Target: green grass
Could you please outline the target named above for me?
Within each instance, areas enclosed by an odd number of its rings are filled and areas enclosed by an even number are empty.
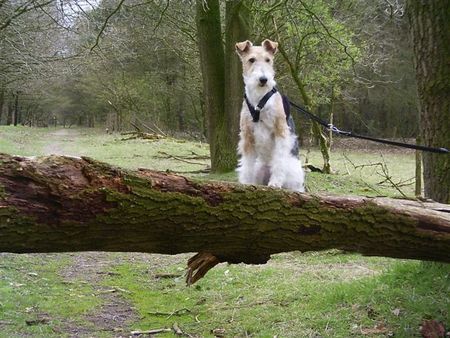
[[[450,307],[450,266],[380,258],[366,258],[356,255],[343,254],[333,251],[312,255],[296,253],[278,255],[267,265],[255,267],[242,265],[219,265],[194,287],[186,288],[182,278],[156,279],[146,273],[148,265],[122,265],[117,268],[118,275],[106,282],[132,291],[128,296],[137,309],[142,319],[136,327],[171,327],[175,322],[188,333],[207,337],[214,328],[224,328],[227,336],[284,337],[308,337],[318,335],[325,337],[341,337],[360,336],[363,331],[381,325],[386,329],[384,333],[395,332],[395,337],[411,337],[417,334],[418,324],[425,318],[432,318],[439,321],[448,322]],[[180,275],[184,265],[175,264],[162,270]],[[396,308],[401,311],[395,316]]]
[[[194,163],[187,163],[173,157],[180,157],[198,155],[205,156],[209,154],[208,144],[174,139],[150,140],[137,139],[131,140],[122,140],[128,136],[117,134],[105,134],[103,130],[91,129],[69,129],[67,136],[60,137],[52,135],[56,129],[41,129],[22,127],[12,127],[0,126],[0,152],[22,155],[40,155],[46,152],[46,146],[52,142],[57,142],[63,152],[72,155],[80,155],[87,156],[122,167],[131,169],[144,168],[164,171],[169,170],[176,171],[201,180],[213,180],[236,181],[236,176],[234,172],[222,174],[193,174],[189,172],[205,169],[210,160],[197,159],[187,160]],[[394,183],[400,183],[407,181],[408,185],[400,187],[401,192],[410,198],[414,196],[414,186],[413,181],[415,166],[414,153],[404,153],[348,152],[342,148],[331,153],[332,166],[336,174],[328,175],[317,173],[308,173],[306,182],[308,190],[315,193],[320,192],[374,196],[404,197],[401,193],[385,180],[388,174]],[[317,167],[321,167],[321,156],[318,150],[312,149],[308,155],[308,161]],[[306,151],[302,150],[301,155],[304,160]],[[386,173],[381,169],[384,165]]]
[[[84,316],[95,309],[101,302],[94,296],[92,287],[79,281],[65,282],[59,273],[71,262],[67,255],[46,254],[42,255],[35,254],[31,255],[24,255],[0,254],[0,337],[11,337],[27,335],[51,337],[60,337],[59,328],[68,320],[74,323],[84,323]],[[28,326],[27,321],[40,321],[49,322],[44,325],[37,323]]]
[[[268,263],[260,266],[219,264],[193,287],[185,287],[183,275],[188,255],[167,256],[157,255],[107,254],[110,260],[107,271],[94,285],[86,284],[80,278],[67,283],[61,273],[69,266],[76,266],[75,258],[70,255],[0,255],[0,337],[59,337],[68,335],[67,326],[86,328],[86,336],[114,336],[113,331],[102,331],[88,319],[105,305],[105,300],[95,292],[99,289],[117,288],[123,291],[116,297],[124,297],[137,314],[134,321],[124,326],[123,336],[131,329],[145,330],[169,327],[176,323],[187,333],[203,337],[212,337],[212,330],[223,329],[227,337],[378,337],[394,333],[396,337],[419,337],[419,326],[423,319],[432,319],[443,322],[448,329],[450,325],[450,265],[428,263],[362,256],[332,250],[324,252],[300,253],[296,252],[274,255]],[[76,129],[60,135],[54,134],[55,130],[6,127],[0,126],[0,152],[31,156],[49,153],[51,143],[57,143],[59,150],[65,153],[89,156],[119,166],[131,169],[142,167],[160,170],[187,172],[206,168],[208,160],[192,160],[201,164],[188,164],[173,157],[196,155],[208,155],[208,145],[199,143],[169,139],[155,141],[137,140],[122,140],[123,136],[117,134],[107,135],[98,130]],[[410,153],[377,153],[373,152],[336,150],[332,153],[333,175],[307,173],[307,185],[310,192],[402,197],[396,189],[384,183],[386,172],[395,183],[407,180],[414,176],[414,156]],[[218,174],[190,174],[194,179],[236,181],[236,173]],[[320,152],[313,150],[308,155],[310,164],[321,167]],[[50,319],[48,324],[27,325],[25,321],[39,318],[44,315]],[[413,185],[401,186],[402,193],[413,196]],[[168,278],[156,278],[160,273],[173,274]],[[160,334],[159,337],[172,337],[174,334]]]
[[[0,126],[0,153],[5,153],[26,156],[43,155],[45,146],[48,142],[48,137],[49,129],[43,128],[31,128],[20,126],[15,127],[13,126]]]

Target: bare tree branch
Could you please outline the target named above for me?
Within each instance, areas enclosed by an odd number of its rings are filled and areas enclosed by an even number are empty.
[[[4,22],[0,23],[0,31],[5,29],[6,28],[11,24],[13,20],[26,13],[35,9],[39,9],[53,2],[53,0],[50,0],[40,4],[39,3],[34,5],[30,7],[27,6],[30,4],[34,4],[35,2],[36,1],[32,1],[22,6],[20,6],[15,10],[15,14],[6,19]]]
[[[103,23],[103,24],[96,38],[96,40],[94,44],[90,49],[91,52],[98,46],[101,36],[107,25],[109,20],[119,11],[121,7],[125,0],[120,0],[120,1],[116,7],[107,17]]]

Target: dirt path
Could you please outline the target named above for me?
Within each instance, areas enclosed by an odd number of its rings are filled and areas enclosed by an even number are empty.
[[[63,128],[65,129],[60,129],[55,131],[48,134],[48,142],[44,149],[44,155],[58,155],[75,156],[79,156],[78,154],[74,154],[68,153],[65,149],[64,143],[70,142],[74,140],[79,134],[77,130]]]
[[[85,321],[90,324],[85,327],[69,321],[65,323],[61,329],[71,337],[89,336],[94,336],[97,334],[108,332],[113,336],[123,336],[123,330],[127,330],[132,322],[137,320],[138,317],[132,306],[123,296],[120,290],[116,290],[102,285],[102,281],[109,275],[116,265],[129,258],[125,254],[121,256],[113,253],[97,252],[70,253],[72,263],[59,273],[65,281],[70,283],[79,280],[92,286],[96,296],[101,299],[102,305],[86,316]],[[67,143],[72,142],[79,136],[79,131],[72,129],[59,129],[48,134],[47,144],[44,149],[44,155],[51,155],[80,156],[67,150]],[[137,254],[139,259],[143,260],[144,258]]]
[[[139,318],[132,306],[125,298],[122,293],[127,290],[105,286],[102,282],[108,275],[114,274],[113,270],[116,265],[129,260],[126,254],[118,254],[102,252],[81,252],[77,253],[71,253],[72,263],[59,273],[66,282],[81,281],[92,286],[95,295],[100,298],[102,303],[100,307],[96,308],[85,316],[85,320],[89,325],[81,326],[75,323],[66,322],[62,330],[71,337],[93,337],[101,333],[105,334],[107,332],[112,337],[118,337],[127,336],[130,331],[130,325]],[[145,260],[145,255],[137,255],[138,260]]]

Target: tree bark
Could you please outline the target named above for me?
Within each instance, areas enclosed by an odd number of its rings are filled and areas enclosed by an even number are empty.
[[[410,0],[407,7],[410,25],[410,30],[414,52],[416,75],[420,106],[421,137],[425,144],[432,147],[443,147],[450,148],[450,83],[449,79],[450,73],[450,45],[449,41],[450,31],[450,0],[435,0],[431,1],[421,0]],[[423,153],[423,169],[425,196],[443,203],[450,203],[450,156],[428,153]]]
[[[8,126],[12,123],[13,117],[13,101],[11,96],[10,99],[8,101],[7,112],[6,121],[6,125],[8,125]]]
[[[0,126],[2,122],[3,110],[5,99],[5,89],[2,87],[0,87]]]
[[[19,92],[17,91],[14,95],[14,103],[13,120],[13,125],[16,127],[19,121]]]
[[[224,172],[234,170],[237,164],[237,146],[239,119],[239,114],[242,103],[243,86],[241,66],[238,58],[235,54],[235,43],[248,37],[248,30],[249,12],[243,0],[226,1],[225,26],[225,46],[222,38],[220,8],[219,0],[197,0],[196,9],[196,21],[203,85],[203,92],[205,99],[205,106],[207,114],[208,135],[211,157],[211,170],[215,172]]]
[[[75,158],[52,156],[33,159],[0,154],[0,252],[28,253],[33,252],[101,251],[141,252],[171,254],[187,252],[199,252],[212,254],[216,259],[205,261],[213,265],[220,261],[241,262],[256,264],[265,263],[271,254],[296,250],[307,251],[335,248],[370,255],[431,260],[450,262],[450,206],[443,204],[381,198],[300,194],[277,189],[221,183],[199,183],[177,175],[146,170],[126,171],[86,158]]]
[[[225,84],[224,88],[225,94],[224,98],[225,100],[224,104],[226,117],[228,125],[228,140],[227,144],[231,149],[233,156],[232,162],[233,166],[232,169],[236,168],[237,160],[237,146],[238,142],[240,113],[243,102],[244,85],[242,75],[242,65],[240,60],[236,53],[235,46],[236,42],[244,41],[250,38],[250,34],[249,23],[251,19],[251,13],[244,0],[226,1],[225,18]]]
[[[196,9],[196,20],[203,86],[203,90],[206,105],[208,126],[208,140],[210,145],[211,161],[211,171],[227,171],[232,170],[235,166],[235,154],[236,150],[228,147],[230,134],[229,136],[227,132],[227,122],[224,105],[225,99],[225,93],[224,88],[225,84],[224,49],[222,39],[220,13],[220,6],[218,0],[197,0]]]

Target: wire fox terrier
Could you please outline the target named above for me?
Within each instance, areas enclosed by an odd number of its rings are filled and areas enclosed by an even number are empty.
[[[239,182],[245,184],[256,184],[304,192],[304,173],[298,155],[298,143],[294,128],[293,120],[289,113],[289,102],[276,89],[276,83],[274,79],[273,59],[277,49],[278,43],[265,39],[260,46],[255,46],[249,41],[240,42],[236,44],[236,51],[240,57],[243,67],[243,76],[245,87],[245,96],[240,117],[240,139],[238,145],[238,153],[240,157],[238,171]]]

